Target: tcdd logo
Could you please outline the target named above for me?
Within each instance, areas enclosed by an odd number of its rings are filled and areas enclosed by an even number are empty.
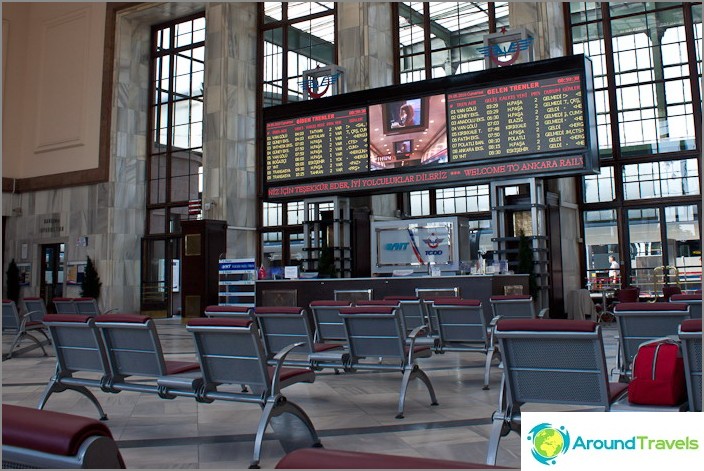
[[[425,253],[427,255],[442,255],[443,251],[438,249],[439,245],[443,242],[444,239],[436,237],[435,233],[431,233],[429,238],[423,239],[423,241],[429,248],[434,250],[426,250]]]
[[[395,243],[388,243],[385,245],[385,249],[389,251],[403,251],[407,250],[409,244],[408,242],[402,243],[399,242]]]
[[[526,440],[532,440],[532,456],[539,462],[546,465],[554,465],[558,456],[567,452],[570,445],[570,436],[564,426],[555,429],[551,424],[545,423],[541,423],[530,430]]]

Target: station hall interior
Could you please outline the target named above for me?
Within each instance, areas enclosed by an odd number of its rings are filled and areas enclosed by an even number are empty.
[[[98,275],[97,313],[137,314],[158,332],[166,361],[196,361],[197,348],[187,324],[202,322],[210,305],[302,308],[315,329],[311,302],[349,297],[353,302],[446,293],[481,304],[489,332],[495,296],[531,296],[533,318],[595,321],[610,382],[625,372],[616,308],[622,290],[637,289],[636,303],[667,303],[672,293],[701,299],[702,3],[680,2],[9,2],[2,3],[2,298],[15,300],[19,316],[31,310],[23,300],[39,299],[51,314],[58,313],[60,300],[86,298],[85,280]],[[485,464],[489,461],[493,414],[501,408],[502,371],[498,359],[461,351],[441,352],[436,340],[434,354],[417,360],[434,385],[440,406],[430,407],[422,380],[408,383],[405,419],[394,419],[401,379],[397,372],[316,370],[315,383],[286,387],[285,396],[307,412],[325,448]],[[254,405],[215,400],[212,404],[127,390],[118,394],[90,387],[111,419],[106,421],[128,468],[244,468],[251,464],[252,447],[262,411]],[[15,353],[15,332],[7,332],[3,305],[2,404],[36,408],[57,365],[56,353],[44,338],[43,350],[23,341]],[[70,391],[51,396],[44,409],[96,418],[95,406],[87,396]],[[520,468],[520,435],[502,436],[495,465]],[[260,465],[271,469],[287,453],[266,433]],[[434,330],[429,307],[421,302],[428,329]]]

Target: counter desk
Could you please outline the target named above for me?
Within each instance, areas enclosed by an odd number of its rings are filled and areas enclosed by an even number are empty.
[[[257,280],[256,285],[256,306],[293,306],[307,308],[312,301],[335,299],[335,291],[345,291],[349,294],[366,297],[367,290],[371,290],[371,299],[382,299],[386,296],[415,296],[415,288],[434,290],[458,288],[460,297],[467,299],[476,299],[481,301],[485,309],[490,309],[489,298],[494,295],[503,295],[505,286],[521,286],[524,294],[528,294],[528,275],[508,274],[506,275],[463,275],[434,277],[430,276],[355,278],[306,279],[286,280]]]

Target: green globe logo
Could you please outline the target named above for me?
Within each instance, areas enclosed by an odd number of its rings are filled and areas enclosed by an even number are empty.
[[[532,454],[535,459],[541,463],[547,465],[555,464],[558,456],[565,453],[569,448],[570,439],[569,434],[564,427],[555,428],[550,424],[546,423],[542,423],[533,428],[529,433],[527,439],[532,441]]]

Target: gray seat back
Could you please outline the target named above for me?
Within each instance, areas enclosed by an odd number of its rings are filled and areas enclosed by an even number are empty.
[[[93,316],[98,316],[100,313],[98,305],[96,299],[92,298],[75,298],[73,301],[78,314]]]
[[[14,301],[7,299],[3,299],[2,304],[2,330],[19,331],[21,323],[18,310],[16,305]]]
[[[107,314],[96,318],[96,325],[99,329],[108,354],[111,369],[115,376],[135,376],[159,377],[167,374],[163,353],[154,322],[151,317],[127,314]]]
[[[644,342],[663,337],[677,335],[679,325],[690,316],[687,305],[675,303],[620,303],[615,306],[614,313],[616,317],[620,340],[619,338],[622,371],[621,375],[630,375],[631,364],[639,346]]]
[[[681,303],[689,305],[690,319],[702,319],[702,295],[680,294],[676,294],[671,296],[671,302],[676,303]]]
[[[383,300],[397,301],[403,323],[407,334],[417,327],[426,325],[428,324],[427,315],[421,299],[417,297],[386,296]]]
[[[23,301],[27,312],[35,313],[36,312],[40,318],[47,314],[46,306],[42,298],[36,297],[31,297],[29,298],[24,298]]]
[[[689,411],[702,412],[702,328],[701,319],[692,319],[684,322],[680,325],[678,335],[681,342],[685,368],[689,407]]]
[[[346,307],[351,307],[351,301],[336,301],[321,300],[311,302],[310,309],[314,320],[316,333],[316,338],[318,342],[340,341],[346,341],[346,335],[343,322],[340,316],[340,309]]]
[[[361,306],[363,307],[342,308],[339,313],[343,320],[347,336],[350,354],[354,358],[361,358],[366,357],[377,358],[381,357],[393,359],[397,358],[404,362],[406,357],[405,350],[405,333],[402,326],[398,309],[390,306]]]
[[[110,375],[109,362],[105,346],[92,316],[50,314],[44,317],[44,324],[48,329],[56,355],[59,372],[66,374],[82,371],[101,372],[105,375]]]
[[[440,340],[442,344],[449,343],[476,343],[486,347],[489,343],[487,329],[488,325],[483,310],[481,302],[474,300],[454,300],[443,298],[432,302],[430,308],[438,322]]]
[[[187,330],[193,334],[197,354],[201,367],[203,378],[206,384],[246,384],[256,391],[264,391],[264,397],[268,396],[270,378],[267,365],[265,352],[261,342],[255,322],[247,319],[221,319],[195,319],[189,322]]]
[[[519,320],[503,319],[498,321],[495,332],[502,354],[508,403],[519,405],[525,403],[544,403],[601,406],[608,410],[610,402],[607,368],[603,347],[601,329],[596,323],[589,321],[521,319]]]
[[[490,297],[490,303],[492,307],[493,317],[510,318],[519,318],[532,319],[536,318],[535,310],[532,297],[527,295],[506,295],[504,296],[494,296]]]
[[[313,332],[308,322],[307,313],[300,307],[256,307],[254,311],[254,316],[257,321],[266,354],[269,359],[288,346],[292,344],[301,342],[305,343],[301,350],[313,354]]]
[[[55,309],[57,314],[78,314],[78,312],[74,300],[71,298],[53,298],[52,301],[54,303]]]

